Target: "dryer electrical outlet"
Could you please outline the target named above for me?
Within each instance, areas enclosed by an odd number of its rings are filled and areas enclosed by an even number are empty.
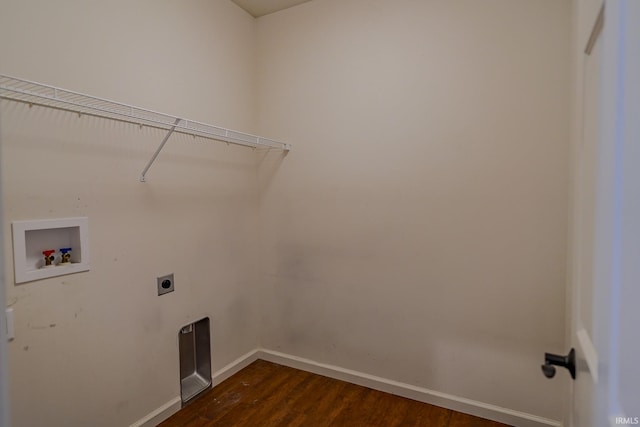
[[[157,278],[157,284],[158,296],[174,291],[174,275],[172,272],[171,274],[163,276]]]

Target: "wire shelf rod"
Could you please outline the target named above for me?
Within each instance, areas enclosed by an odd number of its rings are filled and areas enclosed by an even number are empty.
[[[172,132],[254,148],[260,147],[280,149],[286,151],[292,149],[289,144],[246,133],[236,131],[217,126],[181,118],[167,114],[73,91],[31,81],[0,74],[0,99],[26,103],[30,105],[34,105],[114,120],[166,130],[169,132],[162,144],[160,150]],[[155,161],[156,153],[149,165]]]

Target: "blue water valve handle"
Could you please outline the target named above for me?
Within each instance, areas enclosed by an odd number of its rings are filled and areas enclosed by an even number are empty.
[[[71,256],[69,252],[71,252],[72,248],[70,247],[66,247],[68,248],[60,248],[60,250],[61,254],[62,252],[60,265],[65,264],[63,265],[70,264],[71,260],[70,261]]]

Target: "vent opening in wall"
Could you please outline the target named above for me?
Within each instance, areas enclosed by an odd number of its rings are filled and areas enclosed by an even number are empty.
[[[181,398],[183,406],[201,393],[210,388],[212,384],[211,375],[210,329],[210,325],[209,318],[205,318],[196,322],[186,325],[180,329],[179,334],[180,377],[181,393]]]

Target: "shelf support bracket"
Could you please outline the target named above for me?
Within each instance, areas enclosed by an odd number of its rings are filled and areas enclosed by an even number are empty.
[[[181,120],[180,118],[177,118],[165,137],[142,172],[140,178],[140,182],[146,182],[146,174],[154,162],[168,140]]]

